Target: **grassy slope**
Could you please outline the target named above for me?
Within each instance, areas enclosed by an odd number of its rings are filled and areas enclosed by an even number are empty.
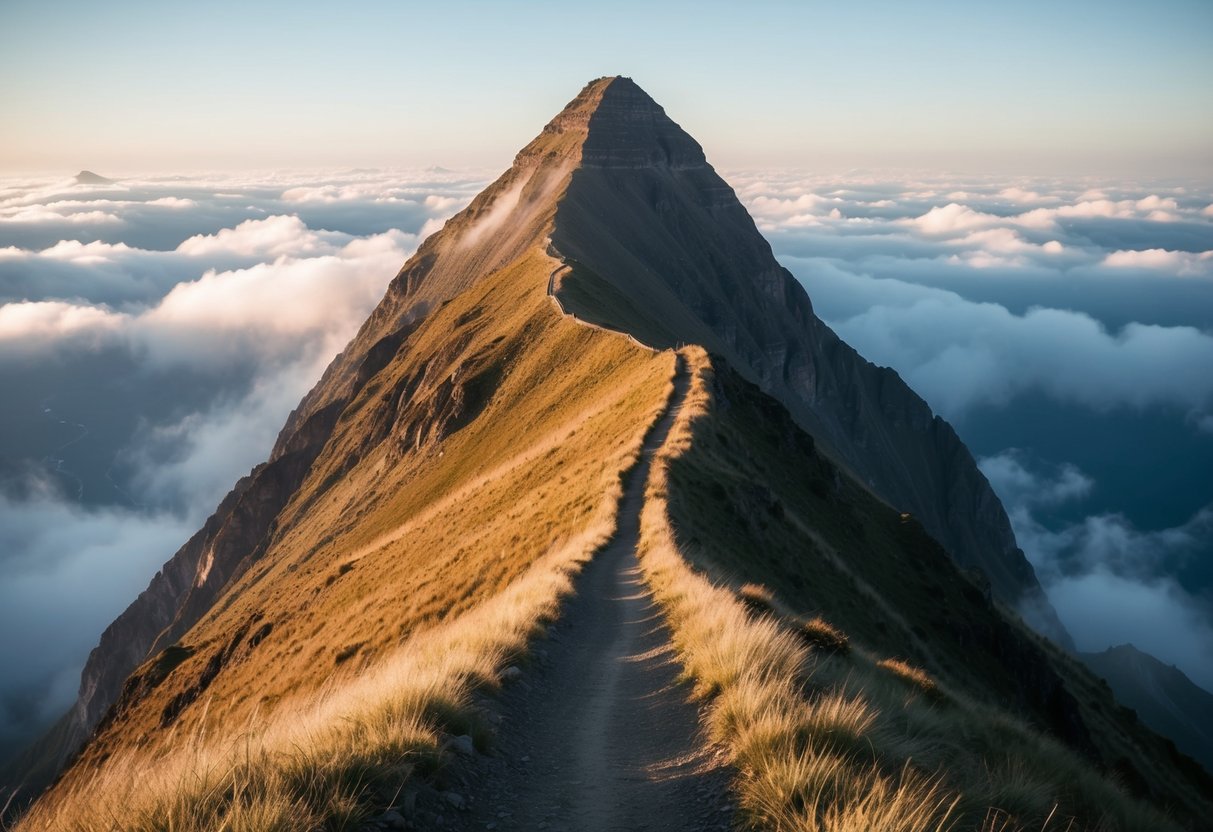
[[[642,308],[614,286],[589,269],[575,261],[565,259],[570,269],[560,275],[554,289],[565,309],[579,318],[597,325],[630,333],[643,343],[660,348],[674,347],[676,341],[659,319]]]
[[[1064,828],[1073,817],[1082,828],[1169,829],[1169,822],[1127,793],[1148,793],[1183,822],[1206,816],[1208,784],[1162,741],[1135,725],[1091,675],[1044,645],[993,607],[978,584],[962,576],[913,519],[898,515],[836,470],[773,402],[726,369],[718,374],[700,357],[701,377],[651,488],[645,523],[645,567],[670,618],[688,670],[710,702],[712,732],[732,747],[741,771],[740,798],[760,827],[780,829]],[[1100,761],[1098,765],[1057,741],[1058,733]],[[838,635],[849,638],[849,650],[824,649]],[[746,583],[760,583],[744,602],[734,592]]]
[[[568,585],[564,577],[611,531],[621,471],[626,470],[668,391],[673,357],[638,350],[623,338],[577,326],[555,314],[544,291],[552,262],[538,252],[534,252],[437,310],[407,339],[399,354],[351,403],[307,481],[281,515],[274,541],[253,569],[234,581],[219,604],[177,645],[139,668],[107,724],[22,828],[106,828],[151,828],[177,822],[178,828],[273,828],[280,816],[294,829],[308,820],[348,821],[386,799],[382,789],[405,778],[417,764],[432,765],[442,729],[469,730],[462,704],[470,687],[491,680]],[[101,780],[88,779],[103,762]]]

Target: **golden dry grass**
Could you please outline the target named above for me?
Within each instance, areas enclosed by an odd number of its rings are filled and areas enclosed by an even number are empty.
[[[551,260],[537,252],[434,313],[410,340],[408,357],[387,367],[350,406],[303,488],[283,513],[278,533],[263,557],[186,636],[182,659],[159,684],[123,708],[19,829],[170,829],[339,828],[385,801],[413,770],[435,764],[442,731],[472,731],[467,694],[479,685],[493,685],[502,666],[515,658],[538,622],[553,615],[570,573],[612,532],[622,475],[636,459],[642,439],[672,390],[673,357],[638,350],[622,337],[583,328],[556,315],[543,291]],[[427,389],[487,356],[500,365],[498,384],[470,423],[442,439],[396,454],[387,441],[368,449],[357,445],[373,429],[382,390],[424,367],[425,377],[408,405],[425,413]],[[219,658],[221,670],[165,724],[165,714],[200,682]]]
[[[570,576],[609,535],[611,526],[600,517],[596,527],[540,559],[505,591],[462,616],[411,639],[360,676],[314,694],[285,702],[271,715],[211,740],[202,731],[152,752],[124,751],[88,778],[76,778],[70,788],[41,803],[16,827],[20,830],[246,830],[350,828],[364,816],[369,803],[402,786],[415,769],[437,765],[443,730],[468,730],[470,693],[476,688],[497,683],[501,669],[523,650],[538,624],[555,616],[560,598],[571,589]]]
[[[705,702],[705,718],[710,735],[729,749],[739,774],[735,785],[746,823],[756,829],[796,832],[971,829],[983,831],[1093,829],[1103,830],[1174,829],[1172,821],[1131,798],[1077,755],[1003,711],[946,688],[920,668],[902,659],[875,656],[822,619],[796,616],[770,588],[749,586],[735,592],[726,580],[710,580],[711,563],[693,563],[673,531],[669,513],[671,463],[692,451],[696,420],[712,419],[711,365],[702,351],[685,351],[695,372],[693,388],[667,443],[655,460],[642,522],[641,565],[669,621],[677,651],[697,696]]]

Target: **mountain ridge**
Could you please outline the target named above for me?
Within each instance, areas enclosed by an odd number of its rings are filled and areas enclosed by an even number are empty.
[[[475,519],[458,513],[460,489],[484,489],[507,473],[547,501],[584,487],[582,511],[593,490],[549,466],[540,482],[517,461],[516,438],[491,420],[513,419],[530,465],[572,447],[594,449],[577,419],[595,423],[600,431],[638,431],[670,352],[632,356],[624,340],[551,319],[547,293],[578,319],[635,335],[659,348],[682,339],[706,342],[723,383],[712,391],[721,414],[741,405],[763,415],[757,431],[773,431],[796,447],[827,502],[852,488],[872,493],[903,519],[879,538],[909,564],[947,564],[932,528],[973,527],[972,539],[999,541],[1006,515],[954,432],[891,373],[865,363],[817,320],[805,290],[777,263],[730,187],[716,176],[699,146],[630,80],[606,77],[592,82],[515,158],[515,164],[405,262],[372,315],[288,419],[267,462],[252,471],[107,634],[85,672],[76,737],[102,724],[73,769],[78,777],[135,738],[150,747],[167,741],[163,730],[190,732],[215,724],[203,702],[220,701],[243,719],[261,696],[270,708],[279,700],[272,680],[246,677],[252,655],[306,686],[374,662],[399,638],[463,611],[514,573],[504,555],[441,539],[428,512],[436,504],[463,525],[496,519],[506,535],[538,534],[537,547],[557,544],[516,517],[514,505]],[[993,595],[1012,605],[1040,589],[1017,548],[987,552],[993,588],[938,568],[982,625],[947,629],[935,619],[908,617],[893,633],[927,624],[948,635],[950,650],[996,641],[1042,689],[1008,691],[1004,702],[1095,758],[1103,751],[1083,739],[1092,713],[1121,727],[1081,675],[1064,675],[1064,660],[1000,617]],[[787,518],[776,493],[747,470],[732,493],[745,516]],[[929,487],[908,502],[879,492],[872,477],[913,483],[922,458]],[[907,436],[920,436],[893,466],[860,465]],[[1168,794],[1149,771],[1136,774],[1144,794]],[[772,574],[795,588],[796,567],[775,563]],[[428,586],[457,583],[445,608]],[[460,570],[470,561],[490,577],[466,582]],[[555,419],[561,405],[587,408],[578,418]],[[864,558],[851,527],[837,532]],[[338,619],[344,630],[328,633],[323,621]],[[966,559],[980,568],[984,562],[980,547]],[[637,313],[648,313],[643,334],[634,325]],[[390,572],[399,589],[366,566]],[[804,552],[797,538],[782,556]],[[427,540],[426,558],[408,547]],[[877,516],[867,501],[860,518]],[[532,432],[557,429],[556,440]],[[767,328],[769,313],[784,327]],[[1096,695],[1098,708],[1078,699]],[[866,637],[889,638],[877,627]]]
[[[124,679],[140,662],[178,640],[265,548],[287,496],[299,487],[347,405],[433,310],[542,242],[558,256],[598,275],[644,275],[648,280],[615,285],[632,304],[659,311],[666,346],[679,341],[700,343],[725,355],[746,376],[782,401],[827,450],[889,503],[918,517],[962,564],[988,572],[998,596],[1014,607],[1027,597],[1033,609],[1045,609],[1043,630],[1068,641],[1015,542],[1005,512],[956,434],[889,370],[873,369],[820,322],[803,287],[780,266],[733,191],[708,164],[701,146],[666,115],[663,109],[627,77],[607,76],[591,81],[516,156],[511,167],[433,235],[406,261],[365,323],[288,418],[267,460],[239,482],[201,529],[159,572],[147,590],[107,629],[86,664],[63,747],[49,758],[56,769],[82,743],[118,696]],[[686,214],[730,233],[721,239],[680,241],[665,226]],[[870,439],[877,454],[894,459],[887,488],[873,481],[875,469],[838,450],[849,444],[865,447]],[[741,292],[751,318],[741,321],[726,315],[730,292]],[[916,458],[904,462],[894,445],[925,430],[929,438],[914,445]],[[993,539],[993,557],[972,554],[978,544],[957,548],[950,540]],[[982,516],[992,517],[988,535],[957,536]],[[880,428],[887,410],[904,423],[894,438]],[[628,240],[629,251],[603,247],[594,240]],[[595,315],[569,301],[570,309],[593,322]],[[605,321],[616,330],[629,330],[629,320]],[[836,378],[850,372],[862,381],[847,385]],[[720,275],[732,269],[740,276],[725,284]],[[833,407],[824,417],[813,409],[821,402]],[[941,488],[955,490],[961,497],[938,497]],[[954,467],[964,475],[953,483],[947,475]],[[642,220],[632,205],[652,208]],[[796,328],[808,328],[809,339],[795,337]],[[773,332],[763,315],[781,321]],[[932,501],[950,506],[943,517]],[[829,360],[812,361],[814,351]],[[933,467],[922,460],[944,459]]]
[[[1122,644],[1097,653],[1080,653],[1079,657],[1092,671],[1107,682],[1120,702],[1133,709],[1144,723],[1202,764],[1207,771],[1213,774],[1213,694],[1194,683],[1177,667],[1167,664],[1130,644]]]
[[[602,101],[588,120],[592,163],[577,167],[554,215],[553,245],[590,272],[611,276],[619,292],[639,307],[658,310],[668,334],[666,346],[681,342],[699,343],[725,356],[747,377],[788,406],[800,424],[840,462],[895,508],[914,514],[960,563],[988,575],[995,595],[1014,608],[1033,613],[1033,624],[1067,647],[1073,646],[1015,540],[1006,511],[955,431],[892,371],[872,365],[842,341],[815,314],[807,291],[776,259],[731,187],[713,171],[699,145],[629,78],[603,79]],[[685,237],[685,217],[706,214],[718,239]],[[651,207],[645,214],[616,207],[623,205]],[[626,142],[611,141],[622,132]]]

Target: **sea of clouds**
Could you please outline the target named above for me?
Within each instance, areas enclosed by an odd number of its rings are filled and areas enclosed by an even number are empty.
[[[108,185],[76,185],[69,176],[0,180],[0,542],[0,754],[20,744],[72,701],[83,661],[99,634],[203,520],[238,477],[264,458],[288,413],[360,325],[410,252],[487,183],[486,173],[428,170],[125,178]],[[782,262],[807,286],[819,314],[871,361],[893,367],[960,431],[1008,508],[1019,539],[1081,649],[1095,650],[1131,640],[1210,687],[1213,683],[1213,338],[1213,189],[1188,183],[1007,180],[860,172],[821,177],[786,171],[729,173],[729,177]]]
[[[781,260],[807,287],[819,315],[872,362],[892,367],[941,414],[957,427],[1007,508],[1018,538],[1080,650],[1093,651],[1128,642],[1178,666],[1205,688],[1213,689],[1213,188],[1190,183],[988,179],[860,173],[824,178],[777,170],[729,177]]]

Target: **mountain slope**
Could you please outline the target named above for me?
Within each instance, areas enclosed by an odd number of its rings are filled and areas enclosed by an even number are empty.
[[[695,418],[670,440],[681,449],[642,510],[665,501],[674,560],[699,580],[769,584],[768,614],[755,626],[774,640],[794,617],[822,611],[855,640],[852,695],[883,704],[876,734],[858,733],[882,779],[901,769],[915,783],[939,773],[942,789],[962,795],[970,829],[992,805],[1035,822],[1051,800],[1093,825],[1106,804],[1117,807],[1111,828],[1130,828],[1132,818],[1159,818],[1108,783],[1112,774],[1183,822],[1203,815],[1206,782],[1124,714],[1086,670],[1021,627],[1006,607],[1040,592],[995,498],[952,431],[890,373],[867,364],[826,329],[694,142],[627,78],[595,80],[516,157],[512,167],[410,257],[367,322],[288,420],[267,463],[255,469],[104,636],[86,669],[71,727],[83,749],[21,828],[348,828],[422,783],[442,784],[451,734],[487,739],[472,694],[495,688],[543,621],[554,616],[571,577],[620,524],[621,481],[668,401],[679,357],[638,344],[700,343],[679,353],[703,372]],[[807,700],[816,653],[787,651],[788,697]],[[906,685],[933,686],[933,676],[964,718],[948,723]],[[650,572],[678,643],[691,620],[677,611],[678,596]],[[1057,748],[1067,762],[1030,778],[1017,776]],[[706,711],[718,712],[726,686],[701,682]],[[984,767],[1001,773],[984,786],[966,772]],[[962,573],[956,563],[982,569],[991,583]],[[41,755],[65,757],[73,748],[62,742]],[[754,773],[738,755],[740,779]]]
[[[64,725],[31,756],[40,761],[32,770],[16,773],[32,790],[41,787],[76,752],[118,697],[125,679],[140,663],[180,638],[214,603],[227,584],[262,554],[288,498],[301,488],[312,463],[330,437],[339,416],[364,385],[390,362],[420,320],[443,302],[522,256],[528,249],[545,245],[556,201],[579,157],[586,119],[597,98],[584,92],[517,156],[514,165],[441,230],[426,240],[389,286],[386,295],[350,343],[287,420],[267,461],[238,483],[196,535],[168,561],[143,593],[106,629],[83,670],[79,695]]]
[[[331,438],[298,489],[289,493],[263,546],[243,563],[218,602],[180,640],[137,668],[83,751],[41,805],[70,818],[76,806],[100,799],[90,785],[95,771],[129,771],[175,755],[183,738],[230,738],[232,726],[276,725],[264,714],[309,714],[359,679],[381,675],[411,644],[421,646],[503,596],[552,559],[564,571],[596,545],[613,525],[621,474],[634,458],[643,432],[663,405],[673,366],[672,356],[637,349],[625,339],[576,325],[554,312],[544,289],[554,262],[535,250],[428,316],[401,343],[401,355],[365,381],[335,424]],[[460,713],[459,695],[439,689],[440,713]],[[104,796],[124,802],[122,791],[109,781]],[[487,660],[497,665],[511,654],[490,652]],[[207,753],[226,754],[199,739]]]
[[[257,558],[287,495],[298,489],[342,411],[363,384],[393,358],[411,328],[437,306],[519,257],[527,248],[552,242],[576,268],[559,293],[574,312],[580,308],[569,282],[605,284],[624,300],[623,309],[644,309],[661,320],[661,327],[637,328],[630,315],[606,321],[617,307],[602,303],[580,314],[636,332],[655,344],[689,340],[720,351],[780,399],[830,452],[891,504],[914,513],[961,563],[982,569],[1007,603],[1040,598],[1039,585],[1013,539],[1004,511],[956,435],[889,371],[869,366],[815,318],[805,292],[777,263],[733,192],[706,163],[701,148],[629,79],[607,78],[592,82],[518,154],[512,167],[410,257],[360,331],[288,419],[266,464],[241,481],[199,532],[169,561],[138,600],[108,628],[84,668],[80,692],[61,742],[42,755],[54,771],[76,750],[119,694],[122,682],[139,662],[177,640],[204,614],[249,558]],[[1048,615],[1044,631],[1065,635]],[[1047,602],[1029,606],[1049,612]]]
[[[979,584],[963,574],[915,519],[890,509],[837,467],[795,423],[788,412],[717,358],[699,360],[698,382],[683,411],[690,414],[666,456],[642,547],[688,665],[701,684],[719,694],[714,730],[736,744],[742,761],[743,800],[773,828],[817,828],[798,813],[817,776],[789,766],[828,766],[840,747],[849,751],[842,782],[830,787],[918,791],[930,817],[948,816],[962,828],[980,828],[992,807],[1015,828],[1038,829],[1073,818],[1079,828],[1162,829],[1169,824],[1101,777],[1101,773],[1195,829],[1212,808],[1213,781],[1118,705],[1108,689],[1074,661],[1006,615]],[[727,619],[723,608],[745,604],[757,619],[757,634],[739,635],[749,624]],[[708,596],[693,616],[680,608],[701,592]],[[780,681],[774,693],[751,681],[754,675]],[[796,692],[785,716],[780,713],[789,690]],[[764,670],[761,657],[776,655]],[[794,743],[773,756],[782,741]]]
[[[582,161],[573,173],[554,219],[553,243],[561,255],[578,264],[583,278],[608,283],[636,314],[581,308],[581,315],[623,329],[641,327],[666,345],[696,342],[727,358],[737,370],[783,403],[829,453],[892,506],[915,515],[959,562],[988,576],[996,595],[1007,603],[1040,612],[1034,624],[1063,644],[1069,641],[1013,536],[1007,515],[961,440],[892,370],[871,365],[837,337],[815,314],[805,289],[774,258],[770,248],[731,189],[708,164],[699,145],[629,78],[606,79],[588,126]],[[579,311],[575,293],[562,292],[571,309]],[[660,329],[644,322],[643,316],[660,321]]]
[[[1107,681],[1118,700],[1127,707],[1134,709],[1142,722],[1161,735],[1172,740],[1179,749],[1201,763],[1208,772],[1213,773],[1213,695],[1196,685],[1178,668],[1164,663],[1126,643],[1099,653],[1081,653],[1080,658],[1094,673]]]

